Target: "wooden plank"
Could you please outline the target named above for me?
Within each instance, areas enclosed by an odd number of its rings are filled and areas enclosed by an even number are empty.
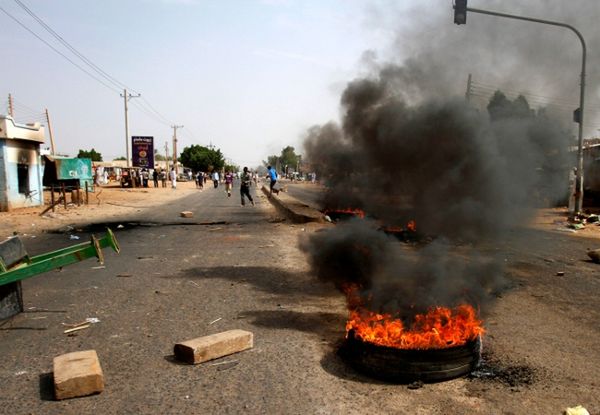
[[[104,389],[104,381],[103,374],[96,351],[94,350],[81,351],[65,354],[55,357],[53,362],[54,370],[54,378],[55,396],[57,400],[65,399],[84,396],[102,392]]]
[[[215,359],[252,348],[253,346],[253,333],[246,331],[237,329],[197,338],[176,344],[174,348],[175,357],[179,360],[191,364],[196,364]]]

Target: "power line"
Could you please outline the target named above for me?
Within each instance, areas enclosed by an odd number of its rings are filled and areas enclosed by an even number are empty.
[[[26,13],[37,21],[41,26],[64,46],[97,74],[113,86],[110,85],[98,78],[77,64],[31,30],[1,7],[0,9],[17,23],[66,59],[81,70],[111,90],[119,93],[122,88],[128,89],[139,95],[141,95],[138,91],[125,85],[125,84],[109,74],[80,52],[55,31],[30,9],[20,0],[14,0],[17,5],[23,9]],[[152,106],[150,102],[142,97],[147,107],[146,114],[163,124],[170,126],[173,123]],[[113,89],[114,85],[118,90]],[[151,116],[152,112],[156,116]],[[140,105],[135,105],[140,108]]]
[[[529,91],[519,91],[511,89],[502,88],[489,84],[477,81],[472,81],[472,87],[490,93],[490,95],[497,91],[500,91],[509,95],[522,95],[527,97],[528,101],[535,102],[539,104],[558,105],[562,105],[567,106],[571,109],[575,108],[580,104],[575,104],[570,100],[536,94]],[[593,110],[600,112],[600,106],[592,106],[586,105],[586,110]]]
[[[49,33],[63,45],[86,64],[94,71],[116,87],[120,89],[126,88],[131,90],[136,93],[138,93],[113,77],[107,73],[76,49],[48,25],[21,1],[19,0],[13,0],[24,10],[33,18]]]
[[[26,30],[53,50],[79,69],[95,80],[103,85],[107,88],[114,92],[119,93],[119,91],[95,76],[79,65],[72,60],[34,32],[30,29],[24,24],[5,10],[5,9],[0,6],[0,11],[1,11]]]

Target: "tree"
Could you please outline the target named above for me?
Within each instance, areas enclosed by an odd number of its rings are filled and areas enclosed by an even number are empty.
[[[240,167],[238,165],[232,164],[225,164],[224,169],[227,171],[233,172],[237,172],[241,171]]]
[[[220,149],[213,149],[197,145],[193,145],[190,147],[185,147],[180,155],[179,160],[183,165],[190,168],[195,171],[201,171],[208,172],[214,170],[220,170],[225,166],[225,161]]]
[[[286,173],[288,173],[287,169],[288,170],[296,171],[298,165],[300,160],[300,156],[295,153],[295,149],[291,146],[286,146],[282,151],[280,158],[281,168],[286,169]]]
[[[276,168],[279,162],[279,157],[275,155],[272,155],[267,157],[267,161],[262,161],[266,168],[266,166],[272,166]]]
[[[96,152],[94,148],[93,148],[89,151],[87,151],[80,149],[77,158],[88,158],[92,160],[93,161],[102,161],[102,157],[101,153]]]
[[[295,171],[301,160],[301,155],[297,155],[295,152],[295,148],[291,146],[286,146],[288,147],[283,148],[280,156],[272,155],[267,157],[267,162],[263,161],[264,165],[267,166],[269,165],[274,167],[278,170],[287,170],[291,169]]]
[[[514,119],[523,119],[535,117],[535,111],[531,109],[527,100],[524,96],[520,95],[512,101],[507,98],[500,90],[497,90],[491,98],[487,106],[487,109],[490,115],[492,121],[509,118]]]
[[[126,157],[122,156],[119,157],[115,158],[114,157],[113,161],[121,161],[121,160],[125,161],[126,159]]]

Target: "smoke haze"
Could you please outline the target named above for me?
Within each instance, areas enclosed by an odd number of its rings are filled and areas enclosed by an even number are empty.
[[[310,128],[305,137],[305,155],[328,189],[323,204],[330,209],[362,208],[371,219],[350,221],[313,235],[302,243],[314,271],[321,280],[334,282],[340,288],[349,283],[359,284],[364,303],[374,311],[391,312],[406,320],[434,305],[453,307],[465,302],[484,309],[505,283],[500,261],[482,253],[479,247],[491,241],[500,242],[511,228],[525,222],[540,199],[552,201],[563,197],[567,180],[566,169],[574,164],[566,152],[569,142],[565,127],[549,112],[531,113],[527,107],[524,114],[498,110],[494,116],[458,95],[452,79],[467,78],[455,63],[465,57],[456,51],[464,35],[455,39],[439,27],[453,32],[451,11],[445,10],[446,24],[439,24],[433,36],[427,31],[436,23],[435,19],[409,38],[423,40],[407,48],[414,54],[400,64],[379,62],[371,51],[363,56],[365,76],[349,82],[341,97],[341,120]],[[543,62],[548,51],[532,56],[533,45],[512,48],[501,65],[495,66],[494,52],[478,54],[478,69],[491,68],[492,79],[505,69],[507,86],[515,80],[528,80],[532,70],[511,71],[519,61]],[[420,248],[408,247],[380,230],[382,226],[403,226],[414,219],[420,234],[434,236],[434,241]],[[484,27],[482,35],[469,41],[489,44],[500,40]],[[529,40],[534,43],[549,40],[532,32]],[[539,86],[545,83],[539,72],[533,77]],[[548,95],[560,93],[561,88],[545,89]],[[466,48],[459,50],[472,58],[475,52]],[[572,50],[555,61],[570,60]],[[469,14],[467,26],[476,19]],[[557,76],[564,76],[565,70],[557,70]],[[501,40],[510,43],[513,35]]]

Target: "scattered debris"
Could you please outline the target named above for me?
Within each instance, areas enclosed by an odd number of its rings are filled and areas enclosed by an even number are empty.
[[[327,222],[332,222],[332,219],[327,215],[325,215],[324,218]]]
[[[593,262],[598,263],[600,263],[600,249],[596,249],[594,250],[589,250],[587,253],[587,255],[591,258]]]
[[[75,235],[70,235],[70,239],[73,240],[79,240],[80,238],[79,236]]]
[[[15,372],[15,376],[19,376],[29,373],[25,370],[23,370]]]
[[[134,275],[127,273],[120,273],[122,274],[117,274],[116,277],[120,277],[125,278],[131,277]]]
[[[66,330],[65,329],[63,333],[66,334],[85,329],[89,328],[91,325],[91,323],[86,323],[86,324],[75,327]]]
[[[585,225],[582,223],[571,223],[567,225],[567,228],[572,229],[578,230],[585,229]]]
[[[190,283],[200,288],[200,285],[193,281],[189,281]]]
[[[193,216],[193,212],[189,211],[182,211],[181,213],[180,211],[180,216],[186,218],[192,218]]]
[[[236,363],[240,361],[238,360],[228,360],[230,361],[217,362],[210,365],[211,366],[217,366],[224,365],[232,363]]]
[[[220,317],[218,318],[215,320],[214,320],[207,325],[211,325],[223,319]]]
[[[107,268],[103,265],[99,266],[94,266],[90,268],[92,269],[103,269]]]
[[[564,412],[565,415],[590,415],[586,408],[580,405],[577,405],[579,406],[566,408]]]
[[[408,384],[407,388],[411,390],[414,390],[422,388],[424,385],[424,383],[422,381],[418,380]]]
[[[122,229],[125,227],[121,224],[120,223],[117,227],[117,229]]]
[[[79,330],[88,328],[93,324],[99,323],[100,321],[98,318],[94,317],[89,317],[91,318],[87,318],[83,321],[78,323],[60,323],[64,326],[69,327],[69,329],[65,330],[64,333],[66,334],[74,332]]]
[[[217,369],[219,371],[227,370],[236,366],[240,363],[239,362],[238,360],[234,360],[230,361],[227,361],[213,364],[210,366],[218,366]]]
[[[564,276],[565,272],[564,274],[564,271],[559,271],[555,274],[558,276]]]

